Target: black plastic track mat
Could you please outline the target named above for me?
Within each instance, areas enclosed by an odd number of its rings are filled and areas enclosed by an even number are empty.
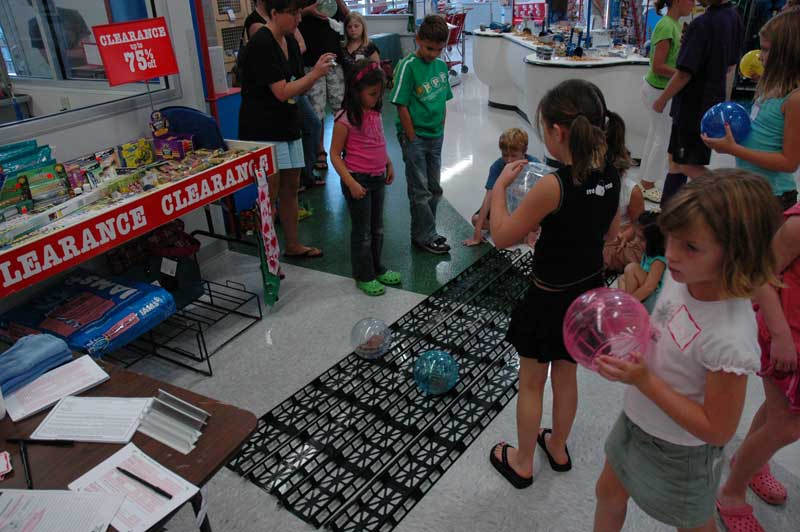
[[[352,353],[261,418],[255,433],[227,466],[279,499],[285,508],[316,527],[325,526],[337,531],[388,531],[393,529],[485,428],[517,392],[518,359],[512,346],[503,341],[512,310],[528,288],[533,254],[493,250],[394,323],[391,347],[385,356],[375,361],[364,360]],[[413,382],[413,365],[418,355],[431,348],[449,351],[460,364],[459,380],[454,389],[440,396],[426,396]]]

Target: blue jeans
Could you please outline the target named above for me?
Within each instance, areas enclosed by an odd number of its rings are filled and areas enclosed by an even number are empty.
[[[313,109],[306,95],[301,95],[298,99],[299,109],[302,115],[302,123],[301,127],[303,148],[305,161],[305,174],[302,184],[312,184],[315,180],[313,171],[319,148],[319,141],[322,124]]]
[[[436,210],[443,193],[440,183],[441,155],[443,137],[433,138],[416,137],[413,141],[409,141],[402,129],[398,131],[398,139],[402,149],[410,208],[411,218],[411,238],[413,242],[423,245],[430,243],[439,237],[436,231]]]
[[[351,257],[353,276],[357,282],[366,282],[375,280],[377,276],[383,274],[386,270],[381,261],[382,246],[384,237],[383,226],[383,210],[385,187],[385,175],[373,176],[357,173],[350,173],[367,192],[363,198],[359,199],[353,198],[348,188],[342,182],[342,190],[347,203],[351,219]]]

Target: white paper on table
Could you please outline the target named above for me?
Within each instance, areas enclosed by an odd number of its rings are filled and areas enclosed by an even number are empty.
[[[187,501],[197,492],[198,488],[164,467],[140,450],[134,444],[130,443],[115,454],[70,484],[68,489],[83,493],[101,493],[126,496],[125,500],[111,523],[113,527],[122,532],[144,532]],[[122,467],[172,495],[171,500],[156,493],[146,486],[117,471],[117,466]]]
[[[105,532],[123,502],[124,497],[104,494],[79,493],[63,490],[10,490],[0,490],[0,530],[21,530],[27,532]]]
[[[77,394],[91,388],[104,381],[109,379],[109,375],[89,356],[85,355],[71,362],[49,371],[32,382],[5,397],[7,411],[12,420],[16,422],[39,412],[54,404],[64,397]]]
[[[84,442],[113,443],[129,443],[139,425],[145,409],[153,399],[149,398],[87,397],[70,397],[61,399],[32,434],[31,438],[37,440],[68,440]]]

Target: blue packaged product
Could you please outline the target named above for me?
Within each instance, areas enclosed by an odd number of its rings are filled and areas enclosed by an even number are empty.
[[[11,144],[0,146],[0,164],[5,162],[34,152],[37,146],[37,142],[34,140],[29,140]]]
[[[23,336],[42,332],[52,334],[65,340],[72,349],[88,353],[96,358],[117,350],[166,319],[175,312],[175,303],[171,294],[162,288],[121,278],[106,277],[80,269],[71,274],[60,284],[44,294],[9,311],[0,317],[0,337],[11,342]]]
[[[8,175],[23,170],[47,163],[55,163],[51,155],[51,147],[49,145],[36,148],[34,151],[0,163],[0,173]]]

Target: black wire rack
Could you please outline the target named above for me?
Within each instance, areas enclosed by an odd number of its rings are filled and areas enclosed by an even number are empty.
[[[203,295],[177,311],[162,323],[116,352],[105,356],[127,368],[146,358],[156,357],[207,376],[212,376],[211,356],[249,329],[263,317],[259,295],[247,290],[243,284],[230,281],[223,283],[203,280]]]

